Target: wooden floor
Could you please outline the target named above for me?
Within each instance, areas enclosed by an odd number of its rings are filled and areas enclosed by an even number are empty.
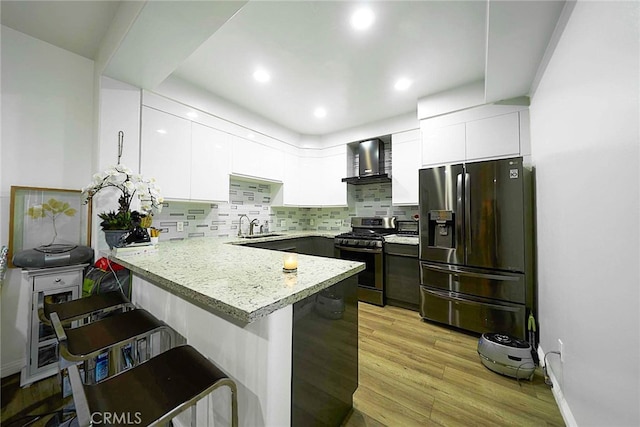
[[[532,381],[512,379],[492,372],[481,364],[477,351],[478,337],[433,324],[421,321],[417,312],[389,306],[379,307],[359,302],[359,386],[354,396],[354,413],[346,423],[346,427],[411,426],[498,426],[563,426],[564,422],[552,394],[539,371]]]
[[[520,381],[491,372],[480,363],[477,353],[477,337],[421,321],[416,312],[388,306],[382,308],[359,302],[359,386],[354,396],[354,410],[345,427],[416,426],[498,426],[560,426],[564,424],[551,392],[538,371],[532,381],[524,380]],[[0,421],[3,427],[25,426],[29,420],[25,415],[46,413],[62,408],[63,402],[59,396],[59,390],[55,377],[22,389],[19,386],[19,374],[3,379],[1,392],[2,408]],[[51,414],[35,421],[31,426],[45,426]]]

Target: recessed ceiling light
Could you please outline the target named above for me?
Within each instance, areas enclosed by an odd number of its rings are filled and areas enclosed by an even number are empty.
[[[412,81],[406,78],[401,78],[396,81],[396,82],[394,86],[396,90],[400,90],[400,91],[408,89],[411,85]]]
[[[269,73],[265,70],[260,68],[255,71],[253,75],[254,79],[259,82],[264,83],[269,81],[271,77]]]
[[[167,131],[163,129],[158,129],[157,132],[161,134],[167,134]]]
[[[319,107],[314,110],[314,116],[318,118],[322,118],[326,116],[327,114],[327,112],[325,108]]]
[[[357,10],[352,14],[351,19],[351,24],[354,29],[359,30],[363,30],[368,28],[372,25],[375,20],[375,16],[373,12],[368,8],[364,7]]]
[[[198,114],[196,112],[192,111],[185,114],[190,118],[197,118],[198,116]]]

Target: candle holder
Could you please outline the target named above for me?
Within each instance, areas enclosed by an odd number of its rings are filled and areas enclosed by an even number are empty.
[[[293,253],[286,253],[283,258],[283,272],[288,273],[296,272],[297,271],[298,263],[298,259],[297,254]]]

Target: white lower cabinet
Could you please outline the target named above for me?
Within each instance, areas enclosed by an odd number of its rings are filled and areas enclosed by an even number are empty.
[[[418,185],[418,172],[421,166],[421,157],[420,159],[421,147],[420,130],[417,129],[392,135],[392,203],[395,205],[417,205],[419,196]]]

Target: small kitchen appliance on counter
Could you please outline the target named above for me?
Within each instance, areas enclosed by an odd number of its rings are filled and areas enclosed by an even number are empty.
[[[415,220],[396,220],[397,230],[397,235],[419,236],[419,222]]]
[[[358,274],[358,300],[382,306],[384,305],[384,236],[396,233],[396,217],[353,217],[351,221],[352,231],[340,234],[334,238],[334,247],[337,258],[362,262],[366,263],[366,269]]]
[[[533,359],[531,345],[527,342],[504,334],[494,333],[484,333],[479,340],[477,350],[482,364],[489,369],[500,374],[505,375],[519,379],[529,378],[533,375],[536,365]]]

